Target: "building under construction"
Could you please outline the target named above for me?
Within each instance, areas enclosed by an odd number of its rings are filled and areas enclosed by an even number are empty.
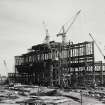
[[[66,34],[71,27],[75,21],[78,15],[80,14],[81,10],[77,12],[72,21],[66,30],[65,29],[65,23],[62,27],[60,31],[57,35],[58,36],[62,35],[62,42],[49,41],[49,38],[48,29],[45,29],[46,33],[45,43],[39,44],[31,47],[26,54],[22,54],[21,56],[16,56],[15,59],[15,73],[9,73],[9,80],[13,82],[18,82],[26,84],[30,84],[45,85],[49,86],[68,87],[85,86],[96,85],[94,84],[100,85],[104,85],[105,81],[104,79],[105,73],[105,64],[100,61],[96,62],[95,60],[94,53],[94,43],[96,44],[99,50],[103,56],[104,56],[101,51],[96,42],[91,35],[90,33],[90,35],[93,40],[92,42],[84,41],[86,42],[79,43],[67,42],[65,40]],[[63,31],[61,34],[61,30]]]
[[[52,41],[52,42],[40,44],[38,45],[32,46],[32,48],[28,50],[28,53],[24,54],[23,54],[20,56],[15,56],[15,73],[9,73],[9,80],[13,82],[27,84],[32,84],[48,86],[67,87],[86,86],[87,86],[91,85],[95,83],[98,85],[103,85],[105,81],[104,78],[105,68],[105,64],[101,62],[103,61],[95,62],[94,53],[94,42],[84,42],[75,44],[72,42],[70,42],[63,44],[59,42],[56,42]]]

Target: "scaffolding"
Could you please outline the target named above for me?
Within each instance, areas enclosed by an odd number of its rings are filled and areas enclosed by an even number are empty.
[[[80,43],[74,44],[73,42],[69,42],[64,44],[59,42],[57,42],[51,41],[53,42],[49,42],[49,44],[41,44],[33,46],[31,47],[33,48],[29,49],[29,52],[20,56],[15,56],[15,73],[11,74],[10,72],[9,76],[12,80],[15,76],[15,82],[20,82],[24,84],[34,84],[48,86],[55,86],[63,88],[64,87],[69,87],[86,86],[92,84],[94,84],[94,82],[97,82],[97,84],[104,84],[105,79],[104,81],[105,64],[104,64],[101,62],[95,62],[94,55],[94,42],[87,42],[87,41]],[[101,80],[100,82],[98,81]]]

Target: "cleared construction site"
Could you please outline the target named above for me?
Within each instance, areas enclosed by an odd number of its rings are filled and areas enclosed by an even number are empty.
[[[93,34],[89,33],[90,38],[91,37],[92,41],[87,41],[76,43],[72,41],[66,41],[66,35],[69,30],[76,20],[81,11],[80,9],[75,15],[72,21],[69,25],[67,29],[65,28],[65,24],[61,27],[60,32],[56,34],[57,37],[61,36],[62,40],[62,42],[50,41],[50,37],[47,28],[45,28],[46,36],[44,42],[40,44],[34,45],[28,49],[28,52],[15,57],[15,69],[13,73],[8,73],[8,79],[9,85],[5,86],[6,87],[1,87],[0,95],[1,97],[5,97],[1,99],[0,103],[5,103],[5,100],[9,100],[10,104],[23,105],[80,105],[78,104],[85,105],[93,105],[97,104],[104,105],[101,103],[105,103],[105,87],[104,89],[105,83],[105,63],[102,62],[102,60],[98,61],[96,61],[95,56],[95,46],[97,47],[99,51],[103,58],[104,59],[105,57],[103,53],[93,36]]]

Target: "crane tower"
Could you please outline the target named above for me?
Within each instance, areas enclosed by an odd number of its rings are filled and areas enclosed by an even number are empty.
[[[63,32],[61,34],[61,29],[60,31],[57,35],[57,37],[62,36],[62,43],[65,43],[66,35],[69,30],[72,26],[76,19],[79,14],[80,14],[81,10],[79,10],[75,15],[72,21],[66,30],[65,29],[65,23],[61,28]]]

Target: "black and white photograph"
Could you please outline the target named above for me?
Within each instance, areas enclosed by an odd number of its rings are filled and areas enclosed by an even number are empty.
[[[105,0],[0,0],[0,105],[105,105]]]

